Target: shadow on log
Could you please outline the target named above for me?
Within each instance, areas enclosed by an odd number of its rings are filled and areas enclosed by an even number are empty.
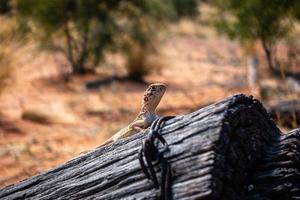
[[[283,135],[275,125],[260,102],[244,95],[236,95],[222,101],[186,115],[170,119],[160,131],[170,146],[170,152],[166,155],[172,167],[172,199],[300,199],[300,173],[299,169],[300,163],[300,133],[298,129]],[[148,131],[133,136],[94,150],[53,169],[30,178],[14,185],[9,186],[0,190],[0,199],[132,199],[160,199],[160,191],[153,188],[151,183],[144,176],[139,165],[137,154]],[[156,165],[158,177],[159,169]]]

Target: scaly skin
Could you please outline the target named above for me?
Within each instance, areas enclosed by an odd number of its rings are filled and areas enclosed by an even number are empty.
[[[144,129],[148,128],[157,117],[155,113],[155,111],[163,96],[166,90],[166,86],[164,84],[158,83],[154,83],[156,84],[151,84],[146,90],[144,93],[141,110],[133,122],[132,122],[126,127],[122,129],[115,134],[109,139],[102,144],[101,146],[115,141],[121,138],[123,138],[131,136],[139,132]]]

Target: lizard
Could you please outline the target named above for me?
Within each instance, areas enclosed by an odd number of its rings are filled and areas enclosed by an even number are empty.
[[[148,128],[157,117],[155,111],[163,96],[166,90],[166,86],[164,84],[160,83],[156,83],[149,85],[145,92],[144,92],[141,109],[139,113],[133,121],[127,126],[116,133],[110,138],[100,145],[101,146],[114,142],[122,138],[125,138],[135,134],[139,132],[144,129]]]

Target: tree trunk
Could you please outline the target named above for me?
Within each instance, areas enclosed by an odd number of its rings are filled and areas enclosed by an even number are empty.
[[[266,56],[268,66],[271,72],[273,72],[274,68],[272,54],[272,48],[270,44],[268,44],[268,43],[265,39],[261,39],[262,46]]]
[[[72,64],[73,74],[83,75],[87,73],[86,69],[85,68],[81,63],[77,63],[73,65]]]
[[[171,189],[173,199],[284,199],[300,198],[300,175],[299,171],[300,161],[300,131],[296,130],[283,136],[275,125],[260,102],[244,95],[237,95],[183,116],[178,116],[166,122],[160,133],[167,141],[170,146],[170,151],[166,156],[171,165],[172,175]],[[9,186],[0,190],[0,199],[129,199],[160,199],[160,191],[153,188],[152,183],[147,180],[141,170],[137,157],[138,152],[149,130],[133,136],[96,149],[84,155],[79,156],[55,168],[14,185]],[[155,165],[156,173],[160,175],[159,166]]]
[[[248,86],[252,95],[259,96],[261,96],[260,84],[258,70],[259,61],[256,55],[252,54],[252,55],[247,56],[247,76]]]
[[[88,54],[88,50],[87,43],[88,43],[87,32],[81,33],[82,35],[82,42],[78,41],[80,40],[73,37],[69,27],[69,23],[66,19],[66,21],[64,25],[64,33],[66,41],[65,47],[66,49],[64,53],[72,68],[72,73],[81,75],[86,74],[88,70],[85,67],[86,62]]]

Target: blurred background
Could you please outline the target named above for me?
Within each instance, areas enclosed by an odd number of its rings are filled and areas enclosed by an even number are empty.
[[[186,0],[16,0],[0,0],[0,187],[11,184],[66,161],[84,151],[97,147],[107,138],[133,120],[140,109],[142,95],[148,84],[155,82],[166,83],[168,89],[158,109],[158,115],[179,115],[186,114],[236,93],[252,94],[256,98],[262,101],[279,127],[283,130],[299,127],[300,117],[300,25],[300,0],[214,0],[210,1]]]

